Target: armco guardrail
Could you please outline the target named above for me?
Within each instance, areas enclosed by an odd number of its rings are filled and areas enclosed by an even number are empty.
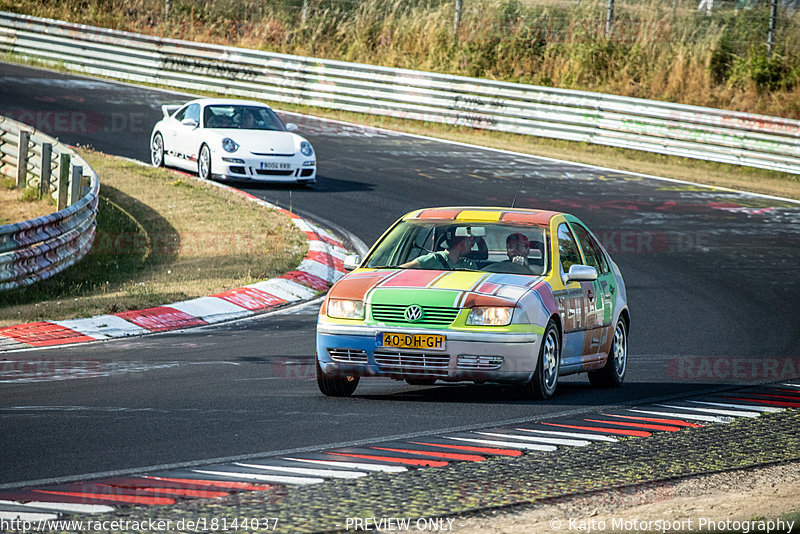
[[[98,177],[88,164],[74,151],[55,140],[19,122],[0,116],[0,174],[16,181],[18,187],[34,187],[46,195],[53,194],[57,199],[57,212],[34,219],[17,223],[0,225],[0,291],[26,286],[62,271],[84,257],[90,249],[95,235],[99,187]]]
[[[574,91],[302,57],[149,36],[15,14],[0,11],[0,51],[81,71],[131,81],[154,83],[191,90],[209,90],[232,95],[458,125],[620,147],[800,174],[800,121],[587,92]]]

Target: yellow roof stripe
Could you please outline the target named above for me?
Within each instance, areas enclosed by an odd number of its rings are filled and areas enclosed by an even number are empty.
[[[465,290],[469,290],[482,278],[487,274],[483,272],[476,272],[456,271],[458,272],[453,272],[439,279],[432,287],[440,289]]]
[[[464,210],[457,215],[456,220],[469,221],[499,221],[503,213],[504,212],[498,211],[472,210]]]

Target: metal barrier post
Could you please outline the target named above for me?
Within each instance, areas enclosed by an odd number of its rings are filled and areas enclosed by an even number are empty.
[[[43,143],[42,147],[41,166],[41,173],[39,197],[42,198],[49,194],[50,183],[52,172],[52,143]]]
[[[71,166],[71,175],[69,193],[69,201],[68,205],[72,205],[80,199],[80,195],[82,176],[82,166],[76,165]]]
[[[19,141],[18,147],[17,168],[17,178],[16,187],[21,188],[25,187],[27,178],[28,152],[30,136],[30,132],[20,130],[18,139]]]
[[[57,210],[60,211],[67,207],[67,203],[68,187],[70,167],[70,155],[62,152],[60,159],[59,177],[57,189]]]

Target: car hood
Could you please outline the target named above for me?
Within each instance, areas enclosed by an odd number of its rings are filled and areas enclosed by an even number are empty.
[[[522,296],[542,280],[542,277],[469,271],[443,271],[410,269],[370,270],[360,269],[349,274],[336,283],[329,293],[329,298],[340,298],[366,301],[371,304],[383,304],[435,306],[439,307],[470,308],[477,306],[514,306]]]
[[[294,155],[297,151],[296,135],[290,132],[282,131],[254,130],[216,129],[208,130],[222,138],[229,137],[239,144],[242,150],[253,153],[259,154],[282,155]]]

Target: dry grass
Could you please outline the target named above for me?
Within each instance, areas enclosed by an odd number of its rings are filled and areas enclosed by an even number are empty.
[[[388,0],[343,1],[311,0],[307,21],[301,21],[301,0],[284,0],[267,3],[254,0],[172,0],[169,18],[165,17],[163,0],[0,0],[0,9],[170,37],[304,55],[608,93],[788,117],[800,117],[800,11],[781,14],[775,54],[770,58],[765,53],[768,11],[763,2],[750,9],[735,11],[733,2],[719,3],[711,17],[696,11],[696,0],[679,0],[674,14],[671,1],[617,1],[613,35],[604,36],[606,0],[571,2],[503,0],[473,0],[466,2],[457,41],[453,35],[453,3],[448,1]]]
[[[15,182],[0,175],[0,225],[28,220],[52,213],[56,210],[55,205],[49,198],[38,200],[29,200],[29,197],[24,190],[15,189]]]
[[[29,287],[0,294],[0,326],[36,320],[82,317],[142,308],[212,294],[282,274],[296,268],[307,250],[305,238],[286,215],[263,208],[236,195],[170,171],[142,166],[87,150],[79,151],[101,178],[101,197],[97,236],[91,253],[77,265],[50,279]]]

